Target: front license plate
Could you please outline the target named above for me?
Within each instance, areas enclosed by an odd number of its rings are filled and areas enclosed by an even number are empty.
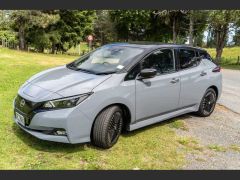
[[[23,116],[17,112],[16,111],[15,115],[17,122],[24,126],[25,126],[25,120]]]

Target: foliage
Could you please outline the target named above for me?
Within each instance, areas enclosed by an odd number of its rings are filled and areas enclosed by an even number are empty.
[[[73,46],[75,46],[85,39],[87,35],[91,34],[93,31],[93,24],[95,17],[96,19],[96,15],[95,11],[89,11],[69,10],[60,10],[59,12],[60,20],[54,25],[53,25],[49,28],[49,32],[55,31],[53,32],[55,32],[52,37],[52,39],[57,40],[61,40],[56,43],[57,49],[58,50],[66,51]]]
[[[113,10],[115,11],[110,11],[110,14],[111,18],[115,25],[119,40],[127,41],[132,40],[132,41],[141,40],[145,40],[146,32],[148,29],[150,25],[150,11],[146,10]]]
[[[152,41],[168,43],[171,42],[184,44],[188,42],[190,45],[199,46],[213,47],[217,49],[216,57],[218,60],[221,56],[222,50],[226,43],[230,28],[235,28],[235,34],[233,41],[237,46],[239,43],[240,10],[99,10],[95,11],[91,10],[46,10],[42,11],[32,10],[5,10],[0,12],[0,29],[1,33],[1,37],[9,37],[6,33],[11,35],[11,41],[19,44],[21,50],[25,50],[29,47],[33,50],[38,52],[51,51],[52,53],[61,52],[67,52],[69,49],[78,47],[80,43],[85,42],[87,35],[91,34],[95,37],[92,45],[96,47],[114,41]],[[204,31],[208,31],[207,43],[203,45]],[[13,41],[13,36],[15,36],[15,40]]]
[[[20,44],[19,45],[22,50],[27,48],[27,44],[26,39],[29,32],[34,29],[35,30],[39,28],[45,28],[52,24],[56,23],[58,20],[58,16],[54,14],[49,14],[42,11],[32,10],[15,10],[17,11],[13,11],[11,15],[11,18],[13,22],[12,26],[14,30],[15,30],[18,32],[19,40]],[[33,38],[35,37],[30,37]]]
[[[161,19],[162,20],[172,29],[172,42],[174,43],[181,42],[179,43],[184,43],[186,39],[186,30],[184,27],[183,29],[180,27],[184,26],[184,22],[186,21],[186,16],[188,12],[187,10],[158,10],[160,11],[155,11],[154,14],[158,15]]]
[[[19,10],[17,11],[13,11],[11,18],[13,21],[13,29],[18,32],[20,44],[20,49],[26,49],[27,46],[30,45],[39,51],[43,52],[47,47],[47,49],[52,48],[52,52],[59,51],[66,51],[73,46],[75,46],[81,42],[87,35],[93,32],[93,22],[95,18],[95,11],[63,10],[46,11],[26,10]]]
[[[14,31],[6,30],[0,30],[0,40],[2,40],[3,42],[3,40],[7,41],[7,42],[12,44],[16,44],[18,41],[16,37],[16,33]]]
[[[116,41],[117,35],[115,27],[115,25],[111,20],[111,18],[109,14],[109,11],[105,10],[100,10],[96,11],[96,18],[94,22],[94,42],[97,42],[101,44],[101,45],[105,44],[109,42],[113,42]]]
[[[227,40],[227,36],[229,31],[230,26],[231,26],[238,22],[240,17],[239,15],[239,11],[237,10],[211,10],[209,14],[209,25],[212,29],[213,33],[214,31],[216,46],[216,60],[219,61],[220,61],[223,49],[225,45]]]

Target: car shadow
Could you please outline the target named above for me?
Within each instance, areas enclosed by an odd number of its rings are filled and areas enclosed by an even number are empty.
[[[92,145],[90,144],[92,143],[72,144],[62,143],[47,141],[39,139],[27,133],[19,127],[14,123],[12,126],[12,129],[15,135],[24,143],[31,148],[40,151],[52,153],[58,152],[71,153],[82,151],[88,151],[87,147],[88,148],[94,149],[100,151],[105,151],[105,150]],[[174,122],[175,121],[181,119],[183,120],[192,116],[194,116],[191,114],[187,114],[179,116],[157,123],[129,132],[124,132],[120,135],[126,138],[129,138],[139,133],[150,130],[156,127],[167,125]]]
[[[169,119],[156,123],[143,127],[139,129],[134,130],[129,132],[130,131],[126,131],[122,133],[122,136],[126,137],[130,137],[134,136],[139,133],[143,133],[142,132],[150,130],[156,127],[163,126],[173,123],[174,121],[181,120],[186,120],[184,119],[189,118],[195,115],[190,113],[188,114],[181,115],[170,119]]]

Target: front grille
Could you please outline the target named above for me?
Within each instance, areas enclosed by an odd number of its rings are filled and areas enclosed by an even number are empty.
[[[37,108],[41,106],[41,103],[37,103],[29,101],[30,100],[25,99],[18,95],[16,98],[14,103],[15,107],[14,112],[17,112],[24,116],[25,120],[25,124],[28,126],[30,123],[33,117],[37,112],[36,113]]]

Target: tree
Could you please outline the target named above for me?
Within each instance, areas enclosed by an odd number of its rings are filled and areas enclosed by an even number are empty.
[[[234,34],[233,38],[234,45],[240,46],[240,17],[237,22],[235,24],[235,36]],[[240,16],[240,11],[239,14]]]
[[[206,27],[207,23],[207,17],[208,11],[190,10],[187,14],[189,21],[188,37],[189,41],[189,45],[193,46],[200,45],[202,44],[203,34],[204,31]]]
[[[43,11],[31,10],[15,10],[17,11],[13,11],[11,15],[11,18],[13,22],[12,26],[14,30],[15,30],[18,32],[19,40],[19,46],[20,50],[24,50],[27,48],[26,43],[26,35],[29,30],[30,29],[34,27],[45,28],[51,24],[54,24],[57,20],[58,22],[58,16],[42,12]]]
[[[110,11],[110,15],[112,20],[115,25],[116,30],[118,35],[118,39],[121,40],[127,41],[131,40],[135,41],[138,40],[142,40],[145,38],[147,29],[149,28],[150,22],[150,12],[152,11],[142,10],[113,10],[115,11]]]
[[[237,27],[235,31],[235,34],[233,38],[234,45],[240,46],[240,27]]]
[[[94,22],[94,30],[95,42],[100,42],[101,46],[102,45],[108,42],[116,41],[117,35],[116,30],[114,24],[111,20],[111,18],[108,10],[99,10],[97,11],[96,12],[96,18]]]
[[[179,26],[180,21],[183,21],[184,17],[189,12],[186,10],[158,10],[160,11],[155,11],[154,13],[159,16],[163,18],[164,18],[165,23],[169,25],[172,29],[172,39],[173,43],[177,43],[177,41],[178,37],[177,37],[180,32],[180,24]]]
[[[57,23],[52,25],[47,29],[47,33],[49,33],[50,41],[51,39],[52,48],[52,52],[53,54],[56,50],[59,51],[66,51],[73,46],[75,46],[85,39],[87,35],[93,33],[93,23],[96,17],[96,12],[94,11],[69,10],[59,10],[58,14],[59,14],[60,18],[58,22]]]
[[[239,11],[235,10],[211,10],[209,14],[209,25],[212,29],[215,35],[216,47],[216,61],[219,62],[221,58],[224,46],[225,46],[228,35],[229,30],[230,26],[234,25],[239,19]]]
[[[154,12],[151,12],[150,15],[149,27],[148,28],[146,31],[145,40],[150,41],[163,42],[167,43],[171,41],[172,38],[171,27],[169,27],[163,20],[159,20],[162,18],[160,17],[155,15]]]

